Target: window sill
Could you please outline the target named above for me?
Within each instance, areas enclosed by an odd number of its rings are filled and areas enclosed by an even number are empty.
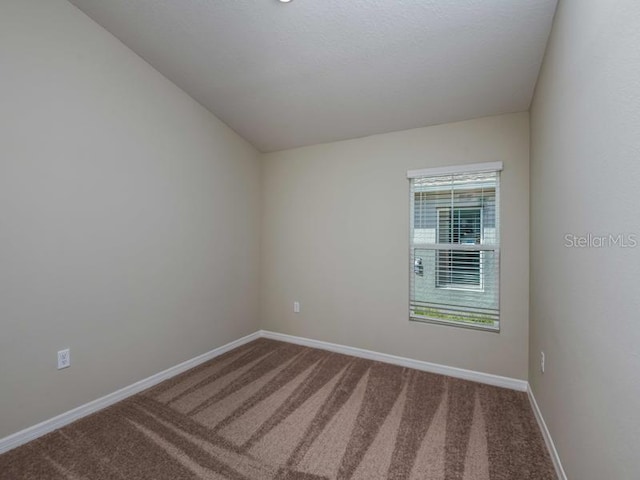
[[[485,325],[456,321],[452,321],[427,317],[422,316],[410,315],[408,320],[420,323],[425,323],[458,327],[467,329],[478,330],[488,332],[496,333],[500,333],[500,325]]]

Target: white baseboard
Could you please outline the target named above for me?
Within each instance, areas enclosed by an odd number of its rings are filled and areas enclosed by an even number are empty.
[[[532,390],[529,383],[527,390],[528,396],[535,416],[551,458],[559,480],[568,480],[564,470],[559,456],[549,431],[539,408]]]
[[[348,346],[321,341],[263,330],[259,333],[262,337],[330,351],[406,367],[486,384],[526,392],[528,385],[527,381],[454,367],[406,358]]]
[[[35,425],[0,439],[0,454],[19,446],[71,423],[76,420],[116,403],[203,363],[260,337],[260,332],[255,332],[191,359],[109,394]]]

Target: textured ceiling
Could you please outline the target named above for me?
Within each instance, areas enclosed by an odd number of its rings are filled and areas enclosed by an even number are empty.
[[[273,151],[288,148],[510,112],[528,110],[557,0],[294,0],[286,5],[272,0],[70,0],[261,151]]]

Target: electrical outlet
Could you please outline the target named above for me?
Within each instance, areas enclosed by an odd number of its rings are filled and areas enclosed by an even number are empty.
[[[63,369],[69,367],[71,363],[70,353],[70,349],[63,349],[65,350],[58,351],[57,354],[57,368],[59,369]]]
[[[540,368],[542,373],[546,372],[545,371],[545,355],[544,351],[541,351],[540,360]]]
[[[294,301],[293,305],[293,309],[294,313],[300,313],[300,302],[296,301]]]

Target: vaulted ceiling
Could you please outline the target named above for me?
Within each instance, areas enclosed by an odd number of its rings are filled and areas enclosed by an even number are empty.
[[[287,4],[273,0],[69,0],[260,150],[265,152],[528,109],[543,56],[557,0],[294,0]]]

